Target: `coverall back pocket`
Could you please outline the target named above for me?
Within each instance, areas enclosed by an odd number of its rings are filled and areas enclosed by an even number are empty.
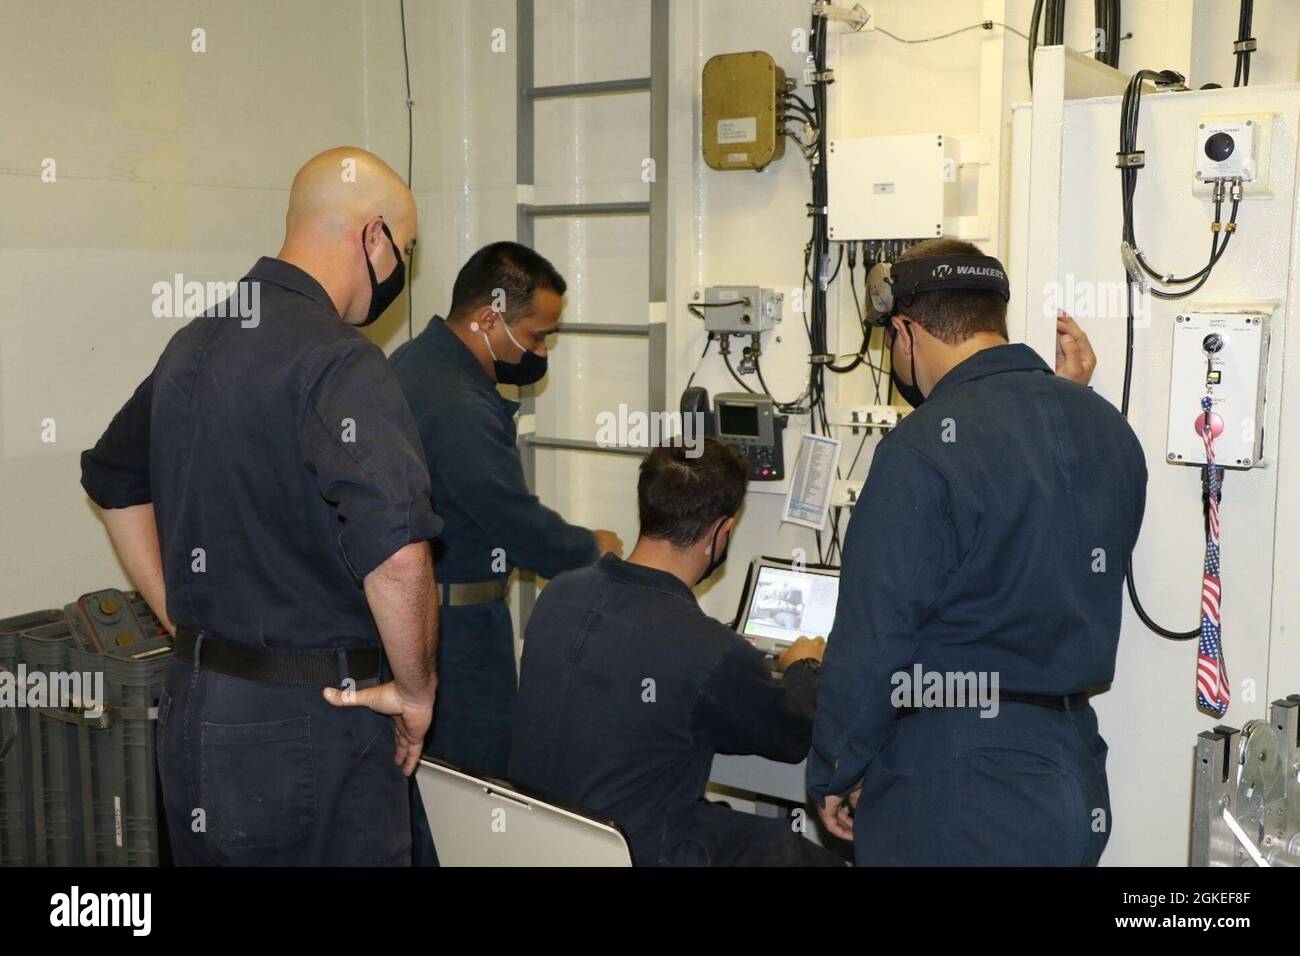
[[[297,841],[313,829],[316,818],[316,797],[309,717],[305,715],[277,721],[235,724],[203,723],[200,799],[207,818],[208,831],[220,846],[228,848],[283,846]]]
[[[951,837],[959,865],[1017,865],[1030,866],[1077,865],[1087,822],[1079,790],[1063,747],[1050,739],[991,728],[964,728],[954,731],[954,813],[955,831]]]

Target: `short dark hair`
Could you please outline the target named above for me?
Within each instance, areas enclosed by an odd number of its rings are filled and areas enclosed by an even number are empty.
[[[504,316],[511,323],[528,315],[536,290],[545,289],[563,297],[567,288],[565,280],[550,262],[534,250],[515,242],[501,241],[484,246],[474,253],[461,269],[454,283],[449,316],[460,316],[486,305],[494,304],[499,295],[504,297]]]
[[[990,290],[956,289],[920,293],[900,300],[895,311],[917,322],[929,333],[949,345],[953,345],[982,332],[992,332],[1008,338],[1006,319],[1007,304],[999,293]],[[976,245],[961,240],[940,238],[923,241],[907,249],[898,259],[904,261],[931,256],[954,255],[985,255]]]
[[[640,531],[643,536],[666,540],[681,548],[689,547],[699,541],[719,519],[733,517],[740,511],[747,485],[748,473],[744,460],[729,447],[713,439],[705,439],[698,455],[689,447],[657,446],[641,463],[638,484],[638,502]]]

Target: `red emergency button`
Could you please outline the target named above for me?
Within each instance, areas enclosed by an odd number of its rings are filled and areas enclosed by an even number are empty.
[[[1223,420],[1217,413],[1209,412],[1209,428],[1212,436],[1217,438],[1222,433],[1224,426]],[[1203,412],[1197,414],[1193,422],[1193,430],[1198,437],[1203,435],[1206,423],[1206,414]]]
[[[764,476],[764,477],[769,475],[771,470],[769,467],[761,467],[760,470],[760,476]]]

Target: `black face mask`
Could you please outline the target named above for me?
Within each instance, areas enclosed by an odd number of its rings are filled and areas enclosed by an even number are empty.
[[[916,384],[915,349],[915,341],[913,336],[912,340],[913,348],[911,356],[911,373],[912,383],[906,383],[901,380],[891,362],[891,379],[894,388],[901,398],[914,408],[919,408],[927,398]]]
[[[722,526],[720,522],[713,535],[710,548],[711,554],[711,560],[701,576],[696,582],[697,586],[705,581],[711,576],[725,563],[729,546],[729,537],[726,545],[719,554],[717,546],[717,536]]]
[[[381,223],[382,232],[390,240],[396,259],[396,266],[392,273],[380,283],[377,278],[365,248],[365,232],[363,227],[362,240],[363,250],[371,285],[371,301],[366,319],[360,323],[361,328],[374,323],[402,292],[405,284],[405,266],[402,255],[385,223]]]
[[[545,376],[548,368],[548,359],[525,348],[515,340],[503,317],[501,321],[507,335],[515,346],[521,349],[523,354],[518,362],[512,363],[497,359],[485,331],[483,334],[494,360],[493,365],[497,383],[524,386],[534,384]]]

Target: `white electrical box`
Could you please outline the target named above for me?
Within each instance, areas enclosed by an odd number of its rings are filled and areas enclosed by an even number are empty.
[[[1256,467],[1262,458],[1270,309],[1262,308],[1224,309],[1220,310],[1192,310],[1176,316],[1174,322],[1168,431],[1167,460],[1177,463],[1206,464],[1206,456],[1201,430],[1206,422],[1201,400],[1208,395],[1211,399],[1210,422],[1217,465],[1231,468]]]
[[[1242,180],[1244,196],[1268,197],[1272,195],[1269,177],[1269,156],[1271,152],[1271,136],[1274,113],[1257,113],[1253,114],[1205,115],[1198,117],[1194,163],[1195,195],[1210,197],[1214,180]]]
[[[828,235],[834,241],[874,239],[919,239],[945,236],[945,220],[956,218],[960,206],[959,145],[957,138],[935,133],[881,137],[830,140],[827,147],[828,207]]]

